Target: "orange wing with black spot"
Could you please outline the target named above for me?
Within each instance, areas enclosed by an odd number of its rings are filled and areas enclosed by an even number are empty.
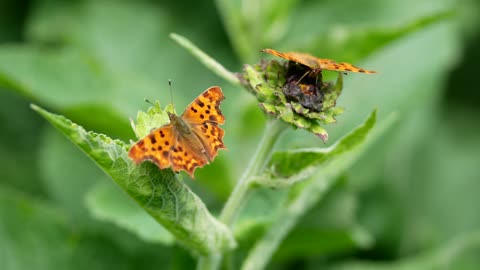
[[[353,72],[369,74],[373,74],[377,73],[376,71],[359,68],[349,63],[343,62],[339,63],[333,60],[329,59],[318,58],[309,54],[305,53],[295,52],[288,52],[284,53],[276,51],[272,49],[265,49],[261,51],[264,52],[301,64],[310,68],[313,70],[319,69],[322,70],[327,70],[343,72]]]
[[[208,159],[211,160],[216,156],[219,149],[226,148],[223,142],[224,130],[218,126],[226,121],[220,109],[220,103],[225,99],[223,93],[220,88],[215,86],[208,89],[203,93],[188,106],[183,115],[184,120],[190,124],[193,131],[202,143],[205,149]]]
[[[187,107],[185,111],[182,115],[183,119],[191,124],[202,124],[205,122],[213,122],[219,124],[224,124],[225,118],[222,114],[220,108],[220,104],[225,98],[222,91],[220,87],[214,86],[209,88],[200,95],[192,102]]]
[[[206,154],[209,160],[213,160],[213,159],[217,154],[219,149],[227,149],[223,142],[224,130],[219,127],[217,123],[206,122],[200,125],[196,125],[192,127],[193,132],[197,135],[203,143],[205,148]]]
[[[129,157],[137,164],[142,162],[148,160],[156,164],[160,169],[164,169],[170,166],[170,155],[171,149],[174,145],[176,140],[175,136],[173,132],[173,128],[172,124],[168,124],[157,129],[153,131],[148,135],[133,145],[129,151]]]
[[[193,179],[194,177],[194,170],[198,167],[203,167],[204,165],[209,163],[209,159],[208,159],[204,150],[201,144],[193,134],[190,137],[178,136],[174,147],[172,147],[170,154],[170,160],[172,168],[176,173],[181,170],[185,170]],[[193,140],[194,142],[190,141]]]

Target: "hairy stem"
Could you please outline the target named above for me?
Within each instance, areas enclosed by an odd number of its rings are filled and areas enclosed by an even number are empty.
[[[224,207],[220,215],[220,221],[232,228],[240,209],[249,190],[252,178],[260,173],[264,167],[270,156],[273,148],[280,135],[286,126],[281,120],[273,119],[268,119],[265,131],[256,151],[243,175],[237,183],[234,189]],[[222,254],[216,254],[212,256],[200,258],[197,269],[201,270],[214,269],[218,269],[218,268],[222,259]]]

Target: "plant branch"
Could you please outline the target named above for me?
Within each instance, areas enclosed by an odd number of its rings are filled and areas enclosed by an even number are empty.
[[[212,71],[216,74],[229,82],[234,85],[240,85],[240,81],[235,75],[235,74],[226,69],[226,68],[196,46],[192,42],[186,38],[180,35],[171,32],[170,37],[171,38],[188,51],[203,64]]]
[[[278,247],[291,230],[299,221],[303,215],[322,199],[324,195],[335,182],[341,174],[359,159],[364,151],[395,122],[395,115],[391,115],[379,125],[375,125],[376,121],[376,112],[374,111],[364,125],[357,128],[358,134],[351,132],[361,139],[353,144],[349,135],[345,136],[345,141],[336,144],[332,151],[337,153],[329,159],[330,160],[323,165],[316,168],[316,172],[307,181],[300,192],[288,203],[272,225],[249,252],[243,264],[241,269],[264,269]]]
[[[314,175],[309,181],[312,183],[306,186],[296,200],[292,202],[278,218],[282,222],[275,222],[249,252],[248,256],[243,263],[241,269],[264,269],[278,247],[286,236],[297,223],[304,213],[308,210],[320,200],[325,192],[329,189],[331,182],[324,177],[318,177],[318,175]]]
[[[220,221],[230,227],[232,227],[244,198],[250,186],[252,177],[257,176],[264,167],[272,151],[274,145],[279,137],[279,136],[286,126],[283,121],[275,119],[269,119],[265,131],[257,149],[248,166],[241,178],[238,182],[223,209],[220,216]]]

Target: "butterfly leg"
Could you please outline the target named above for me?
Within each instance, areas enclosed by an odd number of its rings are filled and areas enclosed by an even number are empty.
[[[301,76],[299,80],[294,84],[297,85],[298,85],[304,77],[312,73],[313,70],[310,70],[306,72],[305,71],[304,75]]]

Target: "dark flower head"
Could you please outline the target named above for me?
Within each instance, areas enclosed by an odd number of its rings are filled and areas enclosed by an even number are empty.
[[[328,135],[322,125],[336,122],[335,117],[343,112],[342,108],[335,107],[337,99],[341,93],[343,82],[342,74],[338,73],[338,78],[336,84],[323,82],[321,70],[313,70],[305,66],[293,62],[289,62],[282,64],[275,60],[269,61],[261,60],[258,64],[252,65],[245,65],[243,73],[238,75],[243,85],[252,93],[257,97],[260,106],[266,113],[279,118],[297,128],[303,128],[313,133],[321,138],[324,142],[328,140]]]

